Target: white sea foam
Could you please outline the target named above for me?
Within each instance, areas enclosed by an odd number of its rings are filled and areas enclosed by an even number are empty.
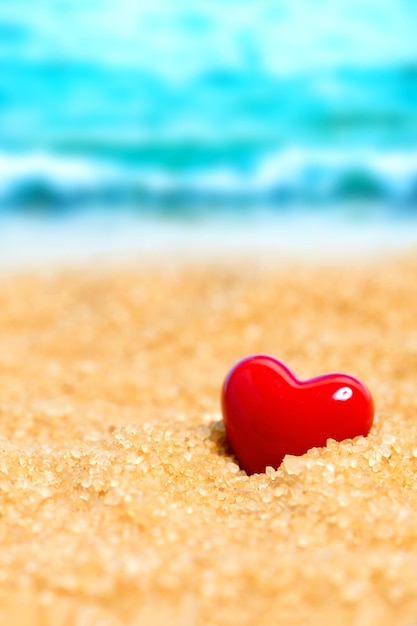
[[[417,150],[387,151],[349,149],[341,150],[313,149],[291,147],[269,155],[245,171],[238,167],[226,166],[173,172],[168,168],[147,165],[123,166],[85,158],[72,158],[43,153],[15,154],[0,154],[0,206],[30,204],[41,186],[45,196],[43,201],[59,207],[60,203],[80,203],[79,192],[89,192],[83,202],[103,201],[109,193],[116,204],[117,198],[139,202],[138,210],[145,209],[147,201],[163,206],[174,197],[190,204],[220,202],[227,208],[243,202],[255,206],[265,203],[278,206],[303,202],[341,203],[345,201],[364,200],[390,204],[407,203],[412,209],[417,202]]]

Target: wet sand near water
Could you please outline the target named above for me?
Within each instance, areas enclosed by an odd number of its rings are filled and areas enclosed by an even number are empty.
[[[134,626],[168,624],[175,626],[269,625],[410,626],[417,623],[417,359],[417,256],[332,266],[328,264],[218,262],[148,264],[6,274],[0,276],[0,623],[24,626]],[[280,469],[249,477],[241,471],[226,444],[219,408],[220,387],[228,370],[238,359],[252,353],[270,353],[283,360],[302,379],[330,371],[343,371],[359,377],[373,392],[377,415],[370,435],[309,451],[304,457],[286,457]]]

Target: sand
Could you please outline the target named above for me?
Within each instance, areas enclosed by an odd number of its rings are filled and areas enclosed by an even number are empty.
[[[0,623],[27,626],[147,626],[294,625],[411,626],[417,624],[417,339],[417,256],[334,266],[283,262],[227,262],[145,264],[5,274],[0,279]],[[371,435],[309,451],[304,457],[286,457],[279,470],[249,477],[240,470],[226,443],[219,407],[220,388],[227,371],[241,357],[262,351],[284,360],[301,379],[338,369],[359,377],[372,391],[377,412]]]

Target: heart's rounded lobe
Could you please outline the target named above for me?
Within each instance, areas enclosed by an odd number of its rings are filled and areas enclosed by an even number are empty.
[[[272,357],[264,355],[254,355],[246,358],[237,363],[227,375],[222,392],[222,410],[228,439],[239,463],[249,474],[263,472],[266,466],[278,467],[286,454],[301,455],[311,448],[325,446],[328,438],[340,440],[368,434],[373,421],[374,411],[372,396],[366,387],[358,380],[346,374],[328,374],[300,382],[283,363]]]

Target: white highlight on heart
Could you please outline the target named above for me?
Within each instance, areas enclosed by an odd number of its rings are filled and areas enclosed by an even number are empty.
[[[335,392],[332,397],[333,399],[338,400],[345,401],[351,398],[353,394],[353,392],[351,388],[346,386],[342,387]]]

